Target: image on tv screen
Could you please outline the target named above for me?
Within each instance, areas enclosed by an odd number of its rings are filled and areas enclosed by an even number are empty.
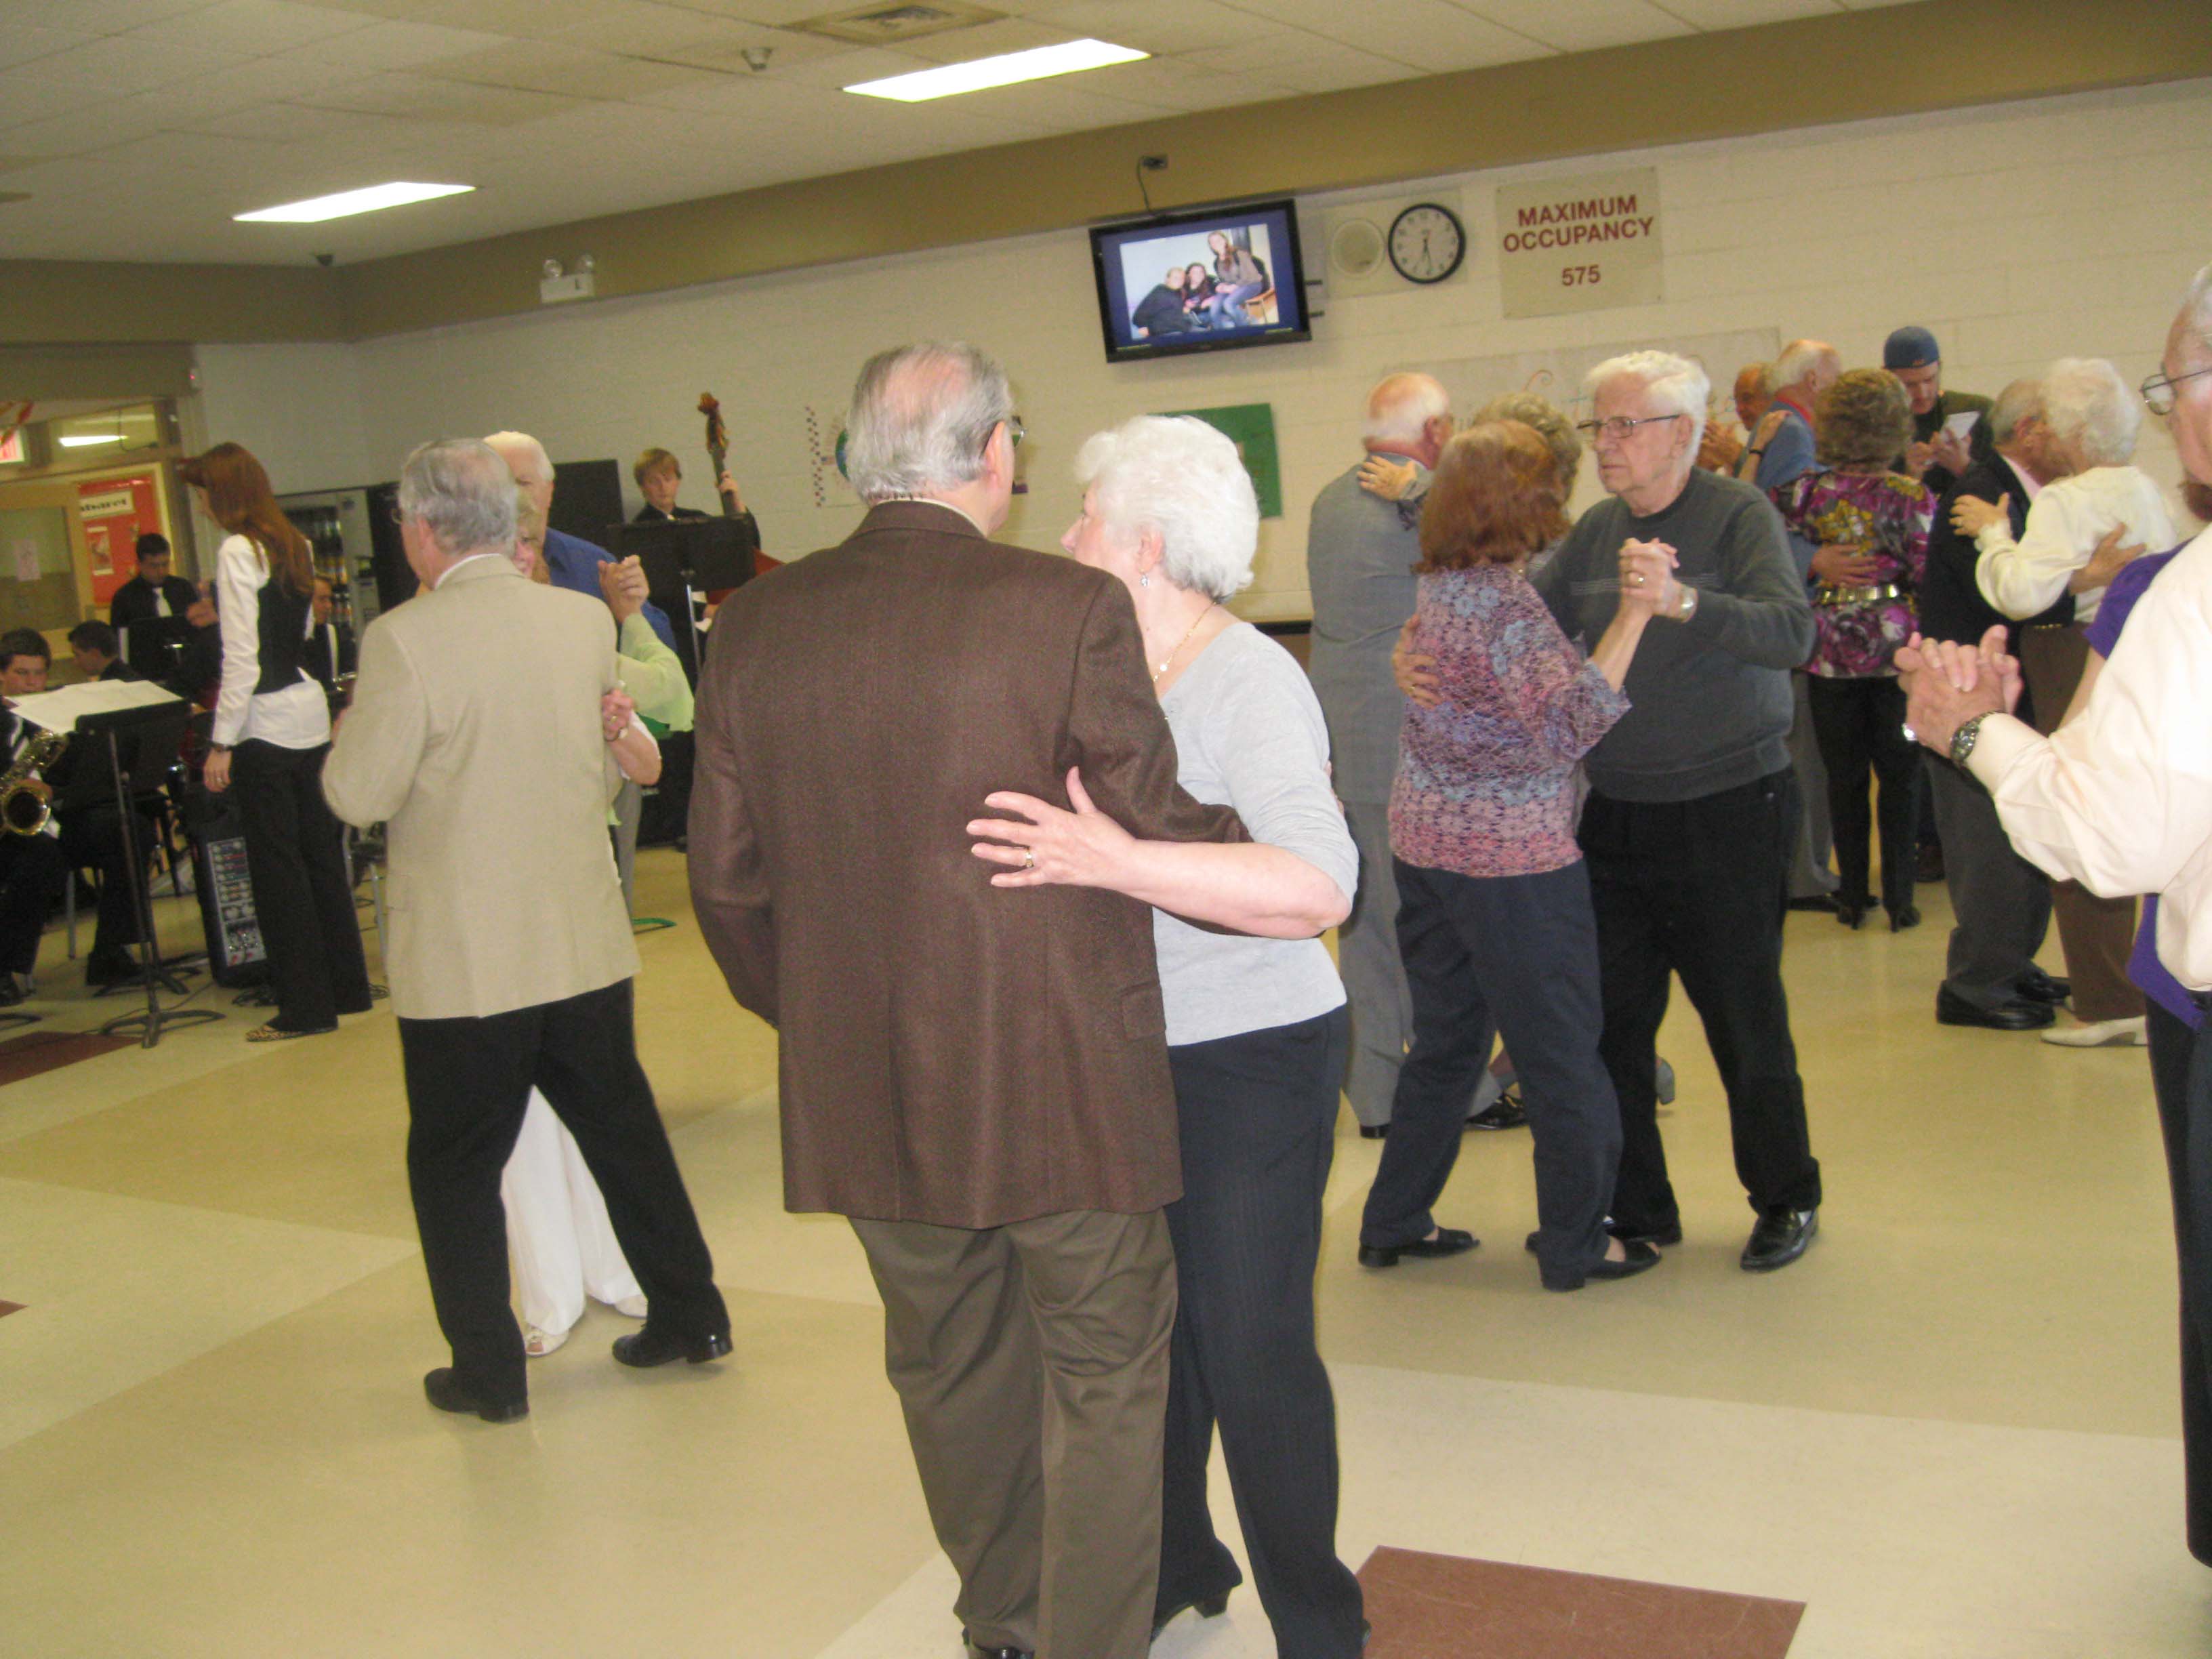
[[[1307,338],[1294,216],[1288,203],[1100,229],[1092,232],[1109,359]]]

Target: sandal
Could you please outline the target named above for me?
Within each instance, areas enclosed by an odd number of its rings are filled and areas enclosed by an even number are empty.
[[[531,1358],[544,1357],[562,1346],[568,1340],[569,1331],[549,1332],[532,1324],[526,1324],[524,1343],[526,1355]]]
[[[272,1022],[250,1030],[246,1036],[246,1042],[256,1043],[271,1042],[331,1033],[338,1030],[335,1024],[306,1030],[292,1030],[280,1027]]]

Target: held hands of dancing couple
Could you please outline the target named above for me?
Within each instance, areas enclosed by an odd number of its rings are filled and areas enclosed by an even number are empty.
[[[1617,690],[1623,685],[1628,664],[1644,625],[1656,617],[1686,623],[1697,609],[1696,588],[1675,580],[1673,573],[1679,562],[1675,549],[1663,542],[1628,539],[1623,544],[1618,562],[1622,603],[1589,659]],[[1391,655],[1394,679],[1401,694],[1419,707],[1435,708],[1443,700],[1433,656],[1417,651],[1419,616],[1409,617],[1402,627]]]
[[[2017,704],[2023,684],[2019,659],[2006,652],[2006,628],[1994,625],[1977,645],[1927,639],[1915,632],[1893,659],[1907,695],[1907,733],[1939,754],[1950,754],[1954,734],[1969,722],[1993,714],[2010,714]]]

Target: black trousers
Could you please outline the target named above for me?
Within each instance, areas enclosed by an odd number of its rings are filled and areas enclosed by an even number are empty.
[[[0,972],[33,973],[42,933],[48,915],[63,891],[68,866],[67,858],[56,837],[48,835],[24,836],[0,833]]]
[[[100,880],[91,960],[94,963],[128,963],[128,946],[139,941],[142,930],[132,891],[121,815],[112,804],[75,807],[58,816],[61,850],[71,867],[95,869]],[[157,831],[152,822],[142,816],[133,827],[143,880]]]
[[[570,1132],[602,1192],[615,1234],[648,1301],[648,1327],[688,1337],[729,1331],[728,1314],[712,1279],[712,1262],[635,1048],[631,981],[572,998],[486,1017],[398,1021],[410,1115],[407,1156],[410,1182],[434,1309],[460,1379],[481,1399],[507,1401],[526,1397],[521,1335],[509,1306],[509,1269],[500,1182],[535,1085]]]
[[[1333,1393],[1316,1343],[1314,1286],[1339,1093],[1349,1049],[1349,1017],[1341,1007],[1311,1020],[1169,1048],[1177,1097],[1184,1196],[1166,1208],[1181,1291],[1172,1341],[1164,1461],[1163,1533],[1158,1604],[1162,1611],[1223,1591],[1241,1581],[1234,1559],[1215,1534],[1206,1502],[1207,1467],[1216,1424],[1259,1594],[1283,1659],[1354,1659],[1364,1645],[1361,1587],[1335,1552],[1339,1477]]]
[[[2149,1058],[2168,1162],[2179,1270],[2182,1391],[2187,1546],[2197,1559],[2212,1566],[2212,1042],[2152,1000],[2147,1012]]]
[[[1808,678],[1810,707],[1826,774],[1831,824],[1839,883],[1836,896],[1840,902],[1863,906],[1869,902],[1869,836],[1878,816],[1881,853],[1881,898],[1885,909],[1893,914],[1912,904],[1917,864],[1922,748],[1904,736],[1906,698],[1898,680],[1889,676],[1832,679],[1816,676]],[[1869,806],[1869,774],[1878,783],[1879,812]]]
[[[1611,1213],[1624,1231],[1661,1231],[1680,1224],[1656,1120],[1656,1040],[1669,1000],[1670,974],[1678,974],[1700,1018],[1727,1096],[1737,1173],[1754,1208],[1813,1208],[1822,1198],[1819,1165],[1810,1152],[1805,1105],[1780,969],[1789,854],[1796,829],[1793,775],[1786,769],[1733,789],[1679,803],[1633,803],[1591,793],[1578,835],[1589,864],[1598,939],[1603,1021],[1601,1050],[1619,1101],[1625,1140]]]
[[[2014,852],[2000,823],[1995,804],[1978,781],[1940,757],[1929,759],[1923,772],[1935,806],[1945,852],[1946,879],[1956,921],[1949,939],[1944,988],[1978,1007],[1989,1010],[2019,998],[2018,984],[2045,939],[2053,909],[2050,878]]]
[[[1620,1109],[1596,1042],[1601,1023],[1598,951],[1588,872],[1582,861],[1539,874],[1477,878],[1397,861],[1398,935],[1413,1005],[1413,1038],[1392,1106],[1391,1128],[1362,1219],[1362,1243],[1386,1247],[1414,1243],[1437,1225],[1430,1209],[1447,1183],[1464,1136],[1467,1099],[1488,1060],[1493,1030],[1500,1030],[1523,1086],[1534,1146],[1539,1218],[1538,1258],[1546,1284],[1574,1289],[1607,1249],[1603,1221],[1611,1202],[1623,1142]]]
[[[319,1030],[334,1025],[337,1014],[366,1012],[372,1005],[357,915],[346,876],[342,828],[323,799],[319,778],[330,745],[296,750],[256,740],[240,744],[233,753],[232,775],[246,845],[255,908],[279,1009],[271,1024],[289,1030]]]

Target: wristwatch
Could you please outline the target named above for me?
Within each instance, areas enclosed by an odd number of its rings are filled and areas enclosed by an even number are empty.
[[[1954,765],[1963,770],[1966,769],[1969,758],[1976,744],[1980,727],[1988,715],[1986,712],[1972,717],[1960,725],[1954,731],[1949,744],[1948,757]]]

